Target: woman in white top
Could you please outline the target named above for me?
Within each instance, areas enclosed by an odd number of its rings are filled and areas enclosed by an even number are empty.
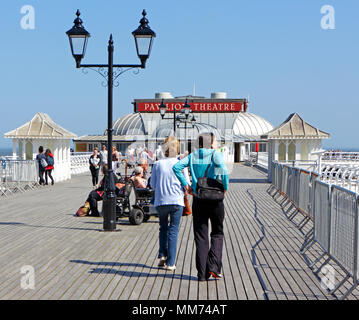
[[[159,214],[160,231],[159,232],[159,252],[158,257],[160,260],[158,266],[163,267],[167,270],[172,271],[176,269],[175,265],[178,233],[180,223],[184,206],[184,190],[180,182],[173,172],[173,166],[178,162],[179,142],[177,138],[168,136],[165,140],[165,158],[155,162],[153,166],[150,182],[151,186],[155,191],[155,198],[154,205]]]
[[[90,158],[89,161],[90,165],[90,169],[92,177],[93,190],[97,188],[99,173],[101,162],[101,158],[98,152],[98,148],[96,147],[95,146],[93,153]]]
[[[146,159],[149,164],[151,160],[152,163],[154,160],[149,154],[147,149],[146,146],[140,154],[139,153],[139,158],[143,158]]]

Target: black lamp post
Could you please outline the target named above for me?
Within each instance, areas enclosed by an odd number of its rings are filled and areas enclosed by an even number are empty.
[[[146,62],[150,55],[153,39],[157,35],[150,29],[146,15],[146,11],[141,12],[143,16],[140,22],[140,26],[132,32],[135,40],[137,54],[142,64],[113,64],[113,54],[114,50],[112,33],[108,43],[108,64],[92,64],[82,65],[81,62],[85,55],[88,40],[90,33],[86,31],[82,24],[79,10],[76,11],[77,18],[74,21],[74,25],[70,30],[66,32],[69,38],[72,54],[76,62],[76,68],[99,68],[97,72],[107,80],[108,94],[108,124],[107,128],[108,142],[108,170],[105,179],[103,203],[103,215],[104,219],[103,226],[104,231],[116,231],[116,202],[114,174],[112,168],[112,140],[113,130],[112,126],[113,122],[113,84],[115,79],[125,71],[135,68],[145,68]],[[114,74],[114,68],[127,68]],[[107,68],[107,72],[102,71]]]
[[[162,119],[172,120],[174,121],[173,126],[175,135],[176,133],[177,122],[187,124],[189,121],[193,126],[196,120],[193,114],[189,119],[189,115],[192,113],[191,108],[191,107],[188,103],[188,99],[186,99],[185,103],[180,111],[180,112],[184,114],[184,118],[177,115],[176,114],[176,109],[174,106],[173,110],[174,114],[173,117],[169,117],[165,118],[166,110],[167,112],[167,107],[164,102],[163,98],[162,101],[159,107],[160,113]]]
[[[169,117],[165,118],[166,110],[167,112],[167,107],[164,102],[163,98],[160,107],[159,105],[160,114],[162,119],[173,120],[173,124],[174,134],[176,137],[176,129],[178,125],[178,128],[180,124],[183,123],[185,124],[185,139],[187,144],[187,123],[189,123],[192,125],[192,129],[195,125],[196,120],[193,114],[189,117],[192,112],[191,107],[188,103],[188,99],[186,99],[185,103],[180,111],[180,112],[184,114],[184,117],[183,117],[176,115],[176,109],[174,106],[173,110],[174,114],[173,117]]]

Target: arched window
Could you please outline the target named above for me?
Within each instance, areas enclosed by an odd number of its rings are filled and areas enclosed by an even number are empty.
[[[278,151],[278,161],[285,161],[286,159],[286,147],[284,142],[280,142],[279,144]]]
[[[29,141],[28,141],[25,146],[26,160],[33,160],[33,146],[31,142]]]
[[[308,160],[308,143],[306,141],[302,141],[304,142],[301,142],[301,150],[300,152],[301,156],[301,160]]]
[[[290,142],[289,146],[288,147],[288,160],[296,160],[296,144],[294,142]]]

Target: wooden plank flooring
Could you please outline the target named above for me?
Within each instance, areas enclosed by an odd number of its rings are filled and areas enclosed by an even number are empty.
[[[57,300],[63,299],[106,300],[114,299],[129,300],[261,300],[265,299],[282,300],[334,299],[321,286],[320,278],[308,267],[308,261],[312,261],[320,255],[320,251],[315,245],[304,255],[299,254],[305,234],[311,227],[311,221],[301,232],[288,217],[292,210],[283,199],[274,196],[268,191],[270,186],[266,181],[266,175],[257,169],[235,164],[231,174],[230,188],[225,203],[225,240],[223,252],[223,279],[199,283],[196,278],[195,255],[192,220],[191,216],[182,218],[179,232],[176,271],[171,273],[158,268],[158,219],[154,217],[139,226],[131,226],[126,218],[120,220],[118,226],[119,232],[102,232],[102,218],[77,218],[73,214],[84,201],[91,190],[89,174],[74,176],[72,180],[0,199],[0,299],[26,299]],[[32,265],[35,270],[35,289],[24,290],[21,286],[21,266]],[[348,298],[358,299],[358,289]],[[344,274],[337,268],[338,278]],[[341,291],[349,287],[349,283]],[[300,221],[300,214],[296,219]]]

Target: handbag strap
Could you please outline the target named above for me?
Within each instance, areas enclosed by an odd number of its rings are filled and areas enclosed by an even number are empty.
[[[207,174],[212,163],[215,151],[216,150],[214,150],[211,157],[211,161],[207,167],[207,169],[206,169],[204,177],[207,177]]]

